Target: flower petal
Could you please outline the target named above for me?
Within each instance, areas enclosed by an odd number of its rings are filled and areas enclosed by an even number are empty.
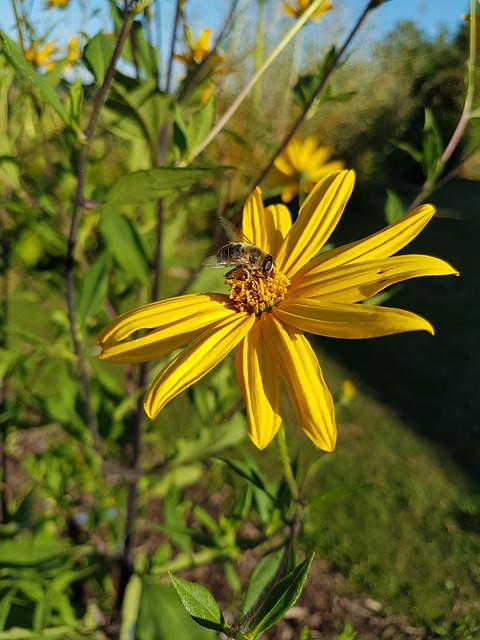
[[[255,189],[248,197],[243,208],[242,225],[242,230],[245,236],[255,245],[265,250],[262,244],[265,240],[262,222],[264,218],[264,208],[261,195],[262,193],[261,188],[257,187]]]
[[[103,348],[100,359],[118,363],[131,363],[146,362],[162,356],[193,341],[209,327],[229,317],[238,313],[238,311],[221,304],[210,303],[211,307],[192,312],[192,310],[184,309],[184,317],[158,328],[139,338],[120,342],[108,342]],[[162,321],[159,317],[157,324]]]
[[[434,207],[430,205],[422,205],[380,231],[360,240],[337,248],[320,255],[295,273],[292,283],[302,278],[307,273],[321,265],[326,269],[333,269],[345,264],[362,262],[390,257],[405,246],[419,234],[435,213]]]
[[[100,346],[105,347],[111,343],[118,343],[137,331],[147,329],[154,329],[174,323],[190,317],[194,326],[196,314],[202,311],[225,306],[231,303],[227,295],[214,293],[198,294],[180,296],[148,304],[129,311],[112,320],[98,335],[97,341]]]
[[[148,390],[145,397],[145,411],[150,418],[154,419],[165,405],[178,394],[200,379],[216,366],[245,336],[252,327],[255,321],[255,316],[238,312],[232,316],[210,327],[200,335],[165,367],[157,376]]]
[[[400,309],[362,304],[347,304],[335,303],[323,300],[294,298],[283,301],[278,306],[273,308],[274,315],[278,317],[281,321],[297,329],[323,336],[347,339],[357,339],[377,337],[410,331],[424,330],[434,335],[434,330],[431,324],[425,319],[413,313]]]
[[[283,205],[274,205],[264,208],[261,196],[261,190],[257,187],[247,200],[244,207],[243,212],[242,230],[244,234],[253,244],[275,257],[285,237],[292,225],[291,215],[287,207]]]
[[[284,272],[290,278],[321,249],[336,226],[353,189],[354,181],[354,171],[343,171],[328,175],[319,182],[310,193],[300,209],[298,217],[286,237],[276,257],[276,262],[280,270]]]
[[[261,328],[262,323],[258,321],[239,345],[236,358],[236,367],[237,375],[247,411],[249,434],[253,444],[262,450],[269,444],[277,432],[282,420],[281,415],[280,374],[266,349]]]
[[[404,255],[384,259],[350,263],[331,269],[325,269],[323,264],[312,269],[290,287],[288,296],[290,300],[297,297],[325,299],[332,302],[353,303],[367,299],[393,284],[413,278],[424,276],[458,275],[458,271],[442,260],[430,256],[418,255]]]
[[[271,357],[278,366],[283,377],[299,423],[306,434],[318,447],[326,451],[332,451],[336,443],[336,427],[333,400],[324,380],[318,360],[308,341],[302,333],[281,323],[271,314],[262,314],[262,331],[266,345]]]

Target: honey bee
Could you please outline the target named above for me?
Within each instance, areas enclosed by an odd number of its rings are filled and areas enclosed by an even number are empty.
[[[230,242],[221,247],[216,255],[209,256],[202,261],[202,265],[213,268],[222,268],[230,266],[236,267],[228,272],[227,276],[233,273],[237,270],[245,267],[250,271],[260,271],[264,277],[275,265],[273,257],[256,246],[231,222],[225,218],[220,218],[220,222]]]

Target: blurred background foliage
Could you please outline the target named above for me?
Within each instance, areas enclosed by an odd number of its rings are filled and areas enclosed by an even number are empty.
[[[259,14],[245,9],[233,16],[212,64],[176,62],[169,86],[150,36],[150,13],[136,16],[91,143],[74,255],[75,325],[81,342],[90,397],[82,392],[66,302],[66,257],[85,123],[90,116],[124,19],[122,8],[110,3],[114,32],[82,37],[78,60],[70,60],[68,51],[55,53],[53,66],[34,71],[41,80],[35,82],[4,43],[0,52],[0,222],[2,241],[0,352],[3,483],[1,492],[0,569],[0,638],[59,637],[129,637],[128,624],[137,624],[136,638],[168,637],[169,625],[158,617],[154,603],[173,597],[162,579],[167,573],[222,562],[235,607],[244,577],[237,567],[241,549],[279,544],[283,523],[280,504],[265,497],[283,493],[274,448],[259,454],[246,439],[246,426],[231,362],[225,362],[193,389],[171,402],[154,423],[144,421],[141,458],[136,459],[131,437],[139,394],[136,370],[98,362],[94,336],[114,314],[149,301],[153,273],[158,262],[161,298],[187,291],[220,290],[223,285],[216,272],[199,271],[200,260],[220,244],[217,215],[236,215],[249,191],[301,109],[332,56],[330,39],[303,38],[290,43],[217,137],[184,174],[134,174],[186,162],[256,69]],[[414,310],[432,320],[438,336],[404,335],[366,342],[315,340],[327,379],[337,398],[340,438],[336,454],[321,456],[297,435],[292,415],[286,418],[288,437],[298,457],[299,478],[309,470],[309,508],[300,544],[307,551],[314,550],[348,577],[351,589],[363,590],[443,637],[466,639],[480,636],[480,510],[478,506],[480,455],[480,410],[476,388],[479,380],[478,197],[480,124],[472,119],[445,170],[456,175],[429,198],[439,207],[438,216],[415,243],[415,252],[441,256],[462,271],[460,281],[410,283],[393,294],[394,305]],[[405,209],[415,198],[425,179],[421,167],[404,149],[421,147],[427,108],[445,145],[458,123],[464,102],[468,38],[463,22],[456,33],[428,37],[412,23],[404,23],[371,46],[361,42],[343,59],[302,125],[301,136],[314,135],[358,174],[357,189],[331,242],[337,245],[366,235],[385,223],[386,189],[392,189]],[[40,37],[45,46],[50,34],[35,33],[25,14],[23,52]],[[279,201],[279,185],[271,172],[262,185],[269,202]],[[184,637],[215,637],[185,617]],[[261,44],[266,52],[280,36],[286,22],[279,21]],[[336,486],[373,484],[368,488],[334,499]],[[126,545],[134,561],[129,573],[122,573]],[[133,477],[137,492],[134,514],[128,509]],[[266,22],[278,9],[273,0],[264,4]],[[155,247],[159,219],[163,222],[160,250]],[[353,381],[353,393],[341,394],[345,379]],[[246,467],[232,467],[218,460],[226,457]],[[252,469],[263,478],[259,486],[251,481]],[[178,52],[189,43],[180,37]],[[195,39],[201,28],[190,24]],[[87,403],[96,418],[89,421]]]

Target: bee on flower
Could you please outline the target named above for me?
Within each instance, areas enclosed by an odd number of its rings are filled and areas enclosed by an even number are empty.
[[[81,55],[80,41],[77,36],[72,36],[69,40],[67,46],[67,56],[66,61],[68,65],[72,65],[80,59]]]
[[[245,403],[250,439],[260,449],[264,449],[276,435],[282,421],[281,382],[283,378],[301,429],[315,445],[326,451],[334,450],[337,434],[333,401],[316,355],[304,333],[345,339],[378,337],[408,331],[423,330],[433,334],[433,327],[427,320],[409,311],[360,303],[395,283],[421,276],[459,274],[454,268],[440,259],[423,255],[394,255],[416,237],[436,212],[431,205],[420,206],[384,229],[363,239],[318,255],[339,221],[354,186],[354,172],[341,171],[325,175],[309,193],[293,225],[287,206],[280,204],[265,208],[258,187],[247,199],[243,212],[242,236],[232,239],[233,244],[250,244],[249,248],[236,246],[218,250],[217,259],[225,268],[234,265],[225,278],[231,292],[190,294],[155,302],[124,313],[109,323],[98,336],[102,360],[119,363],[139,363],[159,358],[181,347],[182,351],[161,369],[149,387],[144,400],[145,411],[151,419],[155,419],[168,402],[203,377],[236,348],[236,373]],[[144,330],[149,333],[130,339],[136,332]],[[252,261],[246,259],[253,251],[255,256]]]
[[[308,193],[319,180],[327,174],[344,168],[344,162],[340,160],[329,160],[333,151],[332,146],[318,145],[315,136],[308,136],[304,139],[292,138],[281,152],[274,160],[275,178],[279,180],[283,186],[281,197],[283,202],[289,202],[300,192]]]

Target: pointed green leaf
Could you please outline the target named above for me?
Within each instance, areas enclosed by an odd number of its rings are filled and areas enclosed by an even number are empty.
[[[38,73],[30,63],[25,60],[17,44],[8,38],[6,34],[0,30],[0,42],[1,48],[9,63],[22,80],[30,82],[33,89],[38,98],[46,102],[51,106],[67,125],[71,124],[67,113],[56,92],[45,78]]]
[[[136,228],[130,220],[114,211],[104,211],[100,219],[99,227],[111,254],[115,260],[131,278],[144,282],[148,281],[150,270],[150,266]]]
[[[184,607],[191,617],[195,621],[201,626],[219,631],[228,631],[229,629],[215,600],[208,590],[202,586],[198,584],[175,576],[169,572],[170,579]]]
[[[109,254],[103,254],[93,263],[83,279],[78,300],[78,313],[83,324],[85,320],[99,312],[102,307],[107,294],[108,286],[108,278],[110,259]]]
[[[217,634],[212,630],[199,627],[186,612],[173,588],[169,585],[160,584],[149,576],[144,576],[139,613],[134,637],[142,640],[171,640],[172,636],[181,640],[215,640]]]
[[[241,609],[242,616],[246,614],[249,609],[253,606],[269,583],[273,578],[283,556],[283,549],[279,549],[260,559],[257,563],[250,577],[247,589]]]
[[[433,113],[430,109],[425,109],[425,122],[423,132],[423,167],[424,173],[429,181],[434,183],[443,169],[444,163],[441,158],[443,151],[443,144],[440,130],[435,120]]]
[[[404,204],[401,199],[396,192],[390,189],[387,189],[387,198],[384,209],[386,222],[389,224],[394,222],[402,217],[405,213],[405,208]]]
[[[242,628],[242,633],[254,638],[267,630],[277,623],[294,604],[297,600],[302,590],[308,574],[314,555],[313,554],[299,565],[276,584],[258,610],[254,615],[247,623],[246,628]]]
[[[102,84],[114,50],[114,40],[101,31],[92,38],[85,47],[83,54],[82,61],[95,78],[95,82],[98,86]]]
[[[164,168],[160,167],[144,171],[140,171],[126,175],[118,181],[108,201],[96,209],[111,208],[121,205],[146,203],[171,193],[191,186],[200,183],[203,178],[224,168]]]

